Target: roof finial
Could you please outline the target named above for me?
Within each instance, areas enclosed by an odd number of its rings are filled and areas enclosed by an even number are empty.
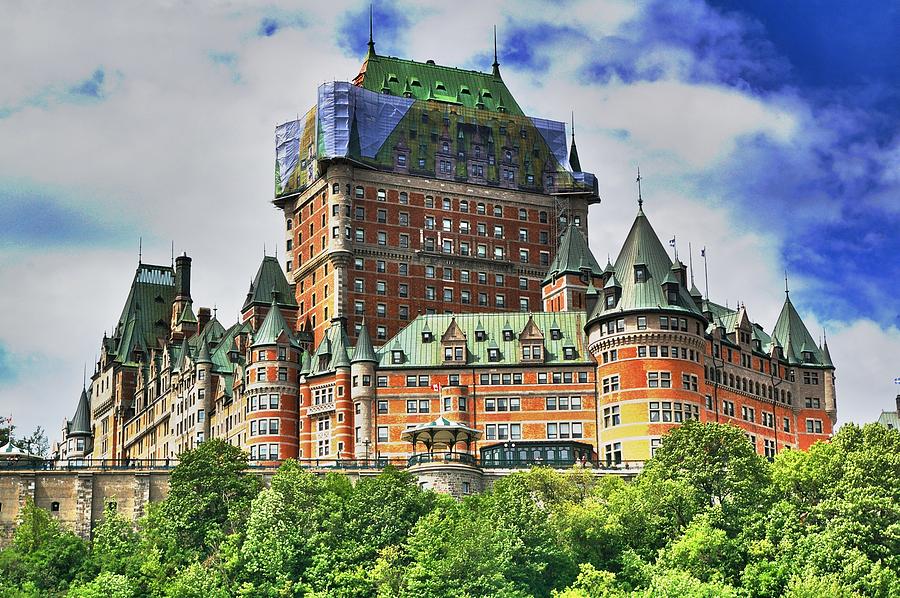
[[[373,11],[374,11],[372,2],[370,3],[369,34],[368,47],[368,51],[367,58],[375,56],[375,46],[373,38]]]
[[[492,74],[496,77],[500,77],[498,56],[497,43],[497,28],[495,24],[493,27],[494,49],[494,61],[492,65]]]
[[[86,363],[83,363],[83,390],[86,390]]]
[[[171,266],[174,267],[174,240],[172,240],[171,243]]]
[[[785,275],[784,279],[785,281],[785,290],[786,298],[790,299],[789,298],[789,293],[788,274],[786,269],[784,273]]]
[[[641,176],[639,167],[638,165],[637,171],[637,175],[636,180],[638,188],[638,197],[639,211],[642,211],[642,206],[643,204],[641,186],[642,176]]]
[[[691,242],[689,242],[689,261],[690,277],[692,289],[694,286],[694,276],[692,260],[692,249]]]
[[[213,319],[216,319],[217,317],[217,306],[218,305],[214,304],[213,311]]]
[[[142,258],[142,237],[139,237],[139,265],[141,264]]]

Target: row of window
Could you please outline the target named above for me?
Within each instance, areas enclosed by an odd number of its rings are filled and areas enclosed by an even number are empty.
[[[467,200],[458,200],[458,211],[462,213],[473,213],[483,215],[488,214],[488,206],[481,202],[471,202]],[[448,197],[439,198],[439,204],[436,204],[435,197],[430,195],[425,195],[423,203],[423,207],[434,209],[436,205],[440,205],[440,209],[444,211],[453,211],[453,200]],[[503,206],[495,203],[491,208],[490,213],[495,217],[504,217]],[[520,221],[529,221],[529,211],[524,208],[518,208],[517,216]],[[402,190],[398,195],[398,202],[403,205],[409,205],[409,194]],[[387,198],[387,191],[379,188],[376,192],[376,201],[386,202]],[[366,196],[363,186],[355,186],[354,195],[357,199],[362,199]],[[549,223],[548,211],[538,211],[538,219],[540,223]],[[335,182],[332,187],[333,194],[339,194],[339,188]],[[292,229],[290,219],[288,225],[288,230]]]
[[[250,446],[250,460],[275,460],[279,459],[279,444],[275,443],[268,444],[256,444]]]
[[[715,381],[719,384],[729,387],[735,390],[755,395],[775,401],[776,400],[784,404],[792,405],[792,395],[791,391],[783,389],[778,389],[773,386],[737,376],[732,373],[728,373],[712,366],[704,368],[706,381]]]
[[[650,422],[661,422],[665,423],[672,422],[677,423],[693,419],[699,419],[699,406],[688,403],[665,401],[656,402],[652,401],[648,405]]]
[[[250,421],[250,436],[254,436],[275,435],[279,434],[280,424],[280,419],[276,418],[269,419],[255,419]]]
[[[685,347],[671,346],[671,347],[663,345],[659,346],[650,345],[650,346],[639,345],[637,348],[637,356],[640,358],[648,357],[653,358],[657,357],[666,358],[670,357],[673,358],[693,361],[699,363],[701,356],[700,352]]]
[[[459,293],[459,302],[464,305],[471,305],[474,299],[479,306],[490,306],[489,293],[480,292],[473,296],[472,290],[462,289]],[[441,300],[445,303],[452,303],[456,301],[456,290],[452,287],[442,287]],[[431,301],[438,301],[437,287],[433,286],[424,287],[423,299]],[[381,296],[388,296],[388,281],[376,281],[375,288],[375,294]],[[493,296],[493,305],[498,308],[507,308],[506,294],[498,293]],[[409,283],[399,283],[397,289],[397,297],[406,298],[410,297]],[[365,294],[365,284],[362,279],[354,279],[353,289],[355,293]],[[525,312],[530,311],[530,299],[526,297],[519,297],[519,310]],[[365,302],[357,299],[354,303],[354,311],[356,315],[363,315],[365,311]],[[387,313],[387,303],[377,303],[376,308],[376,314],[381,317],[385,317]],[[401,319],[408,319],[408,310],[402,315]]]
[[[280,406],[280,397],[278,394],[258,395],[254,394],[249,397],[249,411],[266,410],[277,410]]]

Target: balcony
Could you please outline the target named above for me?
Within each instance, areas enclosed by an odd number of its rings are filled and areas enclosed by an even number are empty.
[[[330,402],[311,405],[307,410],[307,415],[309,416],[332,412],[336,411],[335,410],[335,405],[334,401],[330,401]]]

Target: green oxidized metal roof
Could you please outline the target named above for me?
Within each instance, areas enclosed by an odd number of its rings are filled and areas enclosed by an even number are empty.
[[[370,55],[364,63],[355,82],[366,89],[397,96],[408,94],[419,100],[431,100],[497,112],[503,107],[507,113],[519,115],[524,114],[500,76],[489,73],[443,66],[430,62],[426,63],[386,56]]]
[[[593,363],[583,332],[586,316],[585,312],[571,311],[565,312],[457,314],[420,315],[376,352],[382,367],[391,369],[400,368],[439,367],[444,365],[444,354],[440,338],[453,320],[465,335],[467,351],[467,367],[500,367],[522,364],[522,354],[519,336],[531,317],[536,325],[544,334],[544,365],[581,365]],[[394,349],[403,351],[405,358],[403,365],[391,364],[391,353]],[[575,359],[568,360],[564,359],[563,347],[571,343],[576,347]],[[434,341],[422,343],[422,332],[426,326],[435,331]],[[488,348],[500,348],[500,361],[488,361]],[[561,332],[561,338],[553,341],[549,333],[554,320]],[[487,340],[477,341],[474,333],[480,323],[485,332]],[[504,341],[503,331],[507,326],[514,331],[513,340]]]
[[[544,282],[552,281],[556,277],[566,274],[580,274],[585,270],[589,270],[595,276],[602,276],[603,270],[593,255],[584,236],[579,227],[568,225],[560,240],[557,252],[549,268]]]
[[[273,301],[262,324],[253,336],[253,341],[251,346],[272,345],[276,344],[283,333],[292,345],[299,346],[294,336],[292,331],[286,322],[278,306]]]
[[[306,376],[313,376],[334,371],[338,367],[347,367],[351,365],[350,358],[348,354],[349,342],[345,328],[340,321],[333,321],[316,350],[309,361],[309,367],[306,372]]]
[[[352,363],[365,362],[370,362],[377,363],[378,361],[364,320],[363,322],[358,337],[356,346],[353,355]]]
[[[669,304],[666,291],[662,285],[671,274],[672,261],[649,222],[642,209],[639,209],[630,231],[615,262],[615,278],[621,286],[620,300],[612,307],[607,307],[605,301],[598,301],[590,319],[635,310],[657,309],[701,315],[687,289],[679,283],[677,303]],[[636,282],[635,269],[637,265],[646,266],[647,274],[645,282]]]
[[[774,333],[785,345],[785,356],[790,363],[799,363],[825,365],[824,355],[809,332],[792,303],[787,292],[784,304],[774,328]],[[812,361],[803,358],[803,351],[809,351],[812,355]]]
[[[178,320],[179,324],[183,322],[190,323],[197,323],[198,321],[193,311],[191,302],[187,302]]]
[[[75,435],[88,435],[92,434],[91,425],[90,404],[86,389],[83,389],[73,418],[68,425],[68,433],[70,436]]]
[[[219,372],[233,372],[235,368],[235,364],[230,361],[228,353],[237,348],[235,340],[241,333],[249,333],[251,332],[249,323],[236,323],[227,329],[220,338],[215,350],[212,353],[212,361],[214,365],[214,371]],[[230,387],[225,391],[230,393]]]
[[[254,304],[259,305],[270,305],[273,300],[273,289],[275,293],[278,305],[296,307],[297,305],[293,290],[287,280],[277,258],[270,256],[265,256],[251,285],[242,309],[243,310]]]
[[[112,336],[107,345],[115,355],[115,360],[120,363],[130,362],[132,353],[135,347],[156,347],[159,341],[168,338],[172,305],[175,295],[175,273],[171,267],[145,264],[139,264],[126,301]]]

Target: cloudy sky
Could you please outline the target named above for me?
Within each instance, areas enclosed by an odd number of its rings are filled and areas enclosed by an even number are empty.
[[[376,2],[375,39],[378,53],[489,71],[492,25],[498,25],[502,75],[521,106],[531,115],[565,121],[574,109],[582,166],[598,175],[603,202],[590,212],[591,245],[600,260],[616,254],[635,214],[635,169],[641,167],[646,212],[661,238],[677,237],[682,259],[689,244],[708,247],[710,294],[718,303],[746,303],[752,318],[771,330],[784,298],[784,270],[789,272],[791,296],[815,337],[826,330],[837,371],[840,421],[871,421],[893,404],[900,364],[900,13],[892,3],[756,0],[616,2]],[[275,125],[307,111],[321,82],[353,78],[366,50],[368,4],[333,1],[327,3],[5,2],[0,25],[0,279],[0,413],[11,414],[24,430],[42,424],[55,438],[64,418],[73,416],[84,365],[95,361],[101,337],[117,320],[137,263],[140,236],[145,262],[168,264],[171,244],[192,256],[194,305],[216,305],[225,324],[236,320],[241,300],[264,252],[283,242],[282,220],[272,205]]]

